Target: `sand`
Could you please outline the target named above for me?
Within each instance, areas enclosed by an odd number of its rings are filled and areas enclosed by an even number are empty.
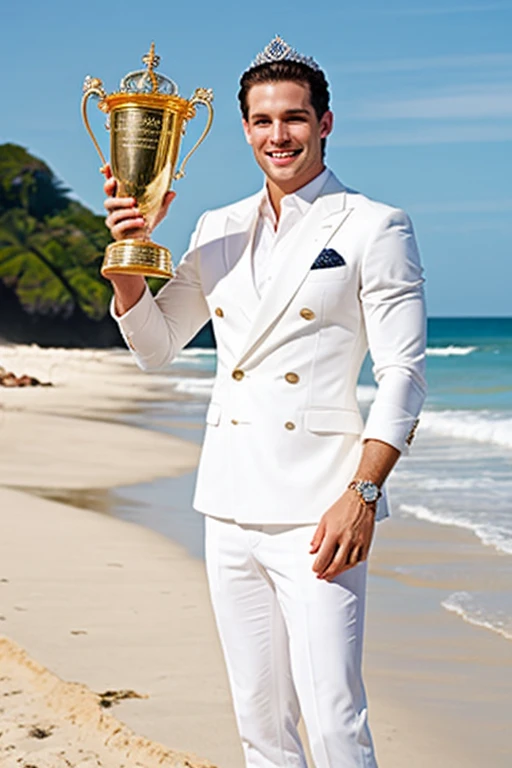
[[[121,424],[122,415],[135,410],[137,401],[162,398],[162,380],[137,373],[126,353],[0,348],[0,366],[57,382],[55,387],[0,391],[0,635],[0,765],[9,768],[58,768],[70,766],[102,768],[217,765],[221,768],[242,768],[243,764],[222,657],[209,604],[204,565],[171,540],[140,526],[33,495],[43,489],[101,489],[186,472],[197,462],[197,446],[183,440]],[[397,577],[390,565],[418,557],[436,566],[456,547],[463,557],[479,556],[481,546],[466,532],[392,520],[381,526],[371,562],[365,665],[370,702],[370,714],[381,768],[477,768],[490,762],[495,768],[507,767],[507,704],[512,677],[509,647],[502,638],[473,628],[440,609],[437,591]]]

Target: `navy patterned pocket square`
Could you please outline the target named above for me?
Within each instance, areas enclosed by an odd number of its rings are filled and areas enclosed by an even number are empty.
[[[346,263],[343,257],[335,250],[331,248],[327,248],[322,250],[312,265],[310,269],[320,269],[344,266]]]

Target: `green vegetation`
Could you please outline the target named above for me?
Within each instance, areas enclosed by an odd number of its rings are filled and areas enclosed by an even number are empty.
[[[109,316],[108,309],[111,293],[110,283],[101,277],[100,270],[105,248],[111,239],[103,219],[69,196],[69,192],[44,162],[33,156],[23,147],[13,144],[2,144],[0,148],[0,339],[18,343],[36,343],[41,345],[102,347],[122,344],[116,323]],[[190,344],[198,346],[214,346],[210,323]],[[154,279],[148,281],[152,290],[159,288],[163,281]]]
[[[103,219],[69,196],[68,192],[46,164],[15,144],[0,145],[0,335],[7,340],[41,343],[75,345],[100,345],[118,343],[117,329],[107,315],[111,292],[109,284],[100,275],[99,270],[104,250],[110,239]]]

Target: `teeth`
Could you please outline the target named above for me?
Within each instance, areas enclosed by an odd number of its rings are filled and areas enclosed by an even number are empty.
[[[296,151],[285,151],[283,152],[273,152],[272,151],[271,156],[275,158],[285,158],[294,156],[295,152]]]

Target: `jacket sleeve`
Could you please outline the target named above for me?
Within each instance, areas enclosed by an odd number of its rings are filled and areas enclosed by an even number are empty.
[[[122,335],[140,368],[147,371],[160,370],[170,364],[175,357],[209,319],[209,311],[202,288],[199,269],[199,253],[197,247],[202,226],[207,212],[199,220],[190,242],[189,248],[176,270],[175,276],[153,297],[147,285],[141,298],[134,306],[121,316],[116,316],[113,299],[110,312],[118,324]]]
[[[426,393],[425,368],[426,342],[426,314],[421,263],[411,221],[403,211],[393,210],[379,225],[363,256],[360,294],[370,353],[373,361],[373,373],[378,386],[376,398],[372,405],[363,435],[363,440],[376,439],[390,444],[402,452],[407,452],[407,447],[412,441]]]

